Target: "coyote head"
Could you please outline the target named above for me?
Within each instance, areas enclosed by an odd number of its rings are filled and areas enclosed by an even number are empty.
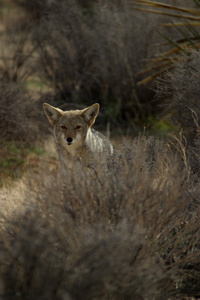
[[[56,142],[60,145],[62,144],[64,147],[68,147],[72,145],[77,146],[83,144],[87,134],[88,129],[93,125],[97,116],[99,112],[99,105],[100,104],[96,103],[89,107],[82,110],[77,110],[63,111],[48,104],[44,103],[43,105],[44,111],[50,123],[54,128],[54,134]]]

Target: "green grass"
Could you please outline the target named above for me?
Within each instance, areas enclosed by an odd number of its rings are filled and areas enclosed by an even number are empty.
[[[4,182],[8,180],[9,179],[14,180],[20,178],[23,174],[26,169],[27,161],[27,157],[31,155],[37,157],[44,154],[44,150],[39,147],[35,146],[31,146],[27,144],[8,141],[2,143],[2,146],[0,152],[0,186],[2,186]]]
[[[25,86],[26,90],[31,91],[42,91],[49,90],[49,88],[47,84],[43,81],[39,79],[32,78],[31,80],[30,78],[26,80],[24,84],[25,84]]]
[[[149,134],[155,134],[160,137],[164,137],[169,134],[170,134],[177,130],[176,129],[168,120],[164,119],[158,119],[153,116],[149,116],[143,123],[146,125],[146,129],[145,132]]]

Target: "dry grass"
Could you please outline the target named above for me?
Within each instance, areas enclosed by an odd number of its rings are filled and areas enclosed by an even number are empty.
[[[185,169],[182,165],[178,155],[173,152],[165,143],[153,138],[140,138],[132,142],[124,144],[121,149],[117,151],[115,159],[109,169],[106,162],[97,163],[97,168],[89,173],[78,165],[74,165],[74,170],[66,179],[58,172],[47,172],[46,165],[42,165],[39,175],[30,174],[23,183],[24,188],[8,204],[10,213],[8,215],[5,202],[1,214],[1,246],[0,257],[2,289],[1,291],[2,299],[149,299],[168,299],[172,294],[176,297],[193,295],[198,292],[199,270],[198,271],[199,227],[196,221],[199,213],[199,202],[195,200],[199,192],[197,185],[193,186],[188,182]],[[13,208],[17,204],[17,211]]]

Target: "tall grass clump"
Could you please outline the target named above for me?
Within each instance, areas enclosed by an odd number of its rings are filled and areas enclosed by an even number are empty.
[[[187,149],[188,149],[190,158],[194,161],[193,164],[196,170],[195,164],[198,166],[195,161],[199,159],[199,141],[200,99],[200,93],[199,80],[200,70],[199,72],[200,64],[200,56],[199,52],[193,51],[190,55],[182,55],[179,59],[174,65],[173,71],[167,73],[158,81],[157,90],[157,94],[158,98],[163,99],[164,107],[163,115],[171,121],[179,131],[182,130],[184,135],[186,139]]]
[[[31,174],[24,182],[25,188],[18,193],[13,194],[9,202],[9,210],[6,206],[1,210],[0,251],[0,259],[1,299],[167,299],[172,296],[177,298],[194,295],[199,295],[198,287],[200,275],[199,270],[199,227],[196,221],[199,211],[199,202],[195,200],[199,190],[193,188],[188,180],[186,169],[181,164],[181,159],[177,153],[172,151],[169,145],[153,138],[140,138],[132,142],[126,143],[117,151],[115,159],[108,168],[105,161],[96,160],[96,168],[90,171],[77,164],[65,179],[59,172],[55,173],[42,167],[38,175]],[[20,205],[16,211],[16,202]]]

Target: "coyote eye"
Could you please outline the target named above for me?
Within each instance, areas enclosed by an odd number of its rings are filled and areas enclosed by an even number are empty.
[[[77,125],[75,129],[77,130],[81,128],[82,127],[78,125],[78,127]]]
[[[61,128],[63,129],[67,129],[66,126],[62,125]]]

